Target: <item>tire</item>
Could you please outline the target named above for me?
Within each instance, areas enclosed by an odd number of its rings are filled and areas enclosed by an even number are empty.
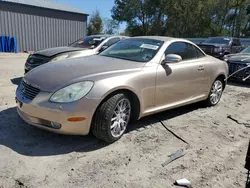
[[[125,94],[119,93],[121,94],[116,94],[112,96],[103,102],[101,104],[97,109],[93,118],[91,128],[92,132],[94,136],[108,143],[112,143],[120,139],[125,132],[131,116],[131,103],[127,96]],[[121,112],[123,108],[125,109],[124,112]],[[117,132],[121,131],[119,134]]]
[[[220,101],[224,88],[224,83],[222,79],[218,78],[213,82],[213,83],[208,97],[205,102],[206,106],[216,106]]]

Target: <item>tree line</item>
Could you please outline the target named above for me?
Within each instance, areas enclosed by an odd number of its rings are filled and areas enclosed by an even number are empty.
[[[118,31],[118,27],[120,23],[126,23],[127,26],[123,34],[131,36],[146,35],[155,35],[179,37],[200,37],[221,36],[250,37],[250,0],[115,0],[115,4],[111,11],[112,15],[112,19],[106,20],[106,28],[105,32],[112,34]],[[97,20],[98,14],[93,14],[90,18],[89,27],[88,31],[92,33],[91,29],[96,23],[100,22],[101,18],[99,14],[99,21]],[[99,27],[99,31],[103,31],[103,26]]]
[[[118,34],[119,32],[119,22],[113,19],[106,18],[102,18],[100,15],[100,14],[99,10],[95,10],[90,16],[87,31],[88,29],[88,35],[92,35],[104,33],[102,34]]]

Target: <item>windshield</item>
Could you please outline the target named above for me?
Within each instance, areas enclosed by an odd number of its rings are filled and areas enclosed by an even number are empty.
[[[248,47],[241,51],[240,53],[250,53],[250,46],[248,46]]]
[[[211,38],[207,39],[204,43],[219,44],[229,44],[230,40],[229,38]]]
[[[87,36],[89,37],[85,37],[78,40],[70,45],[68,45],[72,47],[85,48],[89,48],[93,49],[95,48],[104,41],[107,37],[103,36]]]
[[[115,44],[106,50],[100,53],[99,55],[104,56],[133,61],[142,62],[147,62],[151,60],[156,54],[164,42],[162,41],[152,39],[136,38],[132,38],[128,39],[125,39]]]

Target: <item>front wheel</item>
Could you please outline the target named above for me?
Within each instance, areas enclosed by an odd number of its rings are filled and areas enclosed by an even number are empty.
[[[221,98],[223,92],[224,86],[223,81],[220,79],[216,79],[212,86],[210,93],[206,101],[207,106],[214,106],[218,104]]]
[[[92,121],[92,125],[91,128],[94,135],[98,138],[105,141],[105,142],[112,143],[120,139],[125,132],[131,116],[131,105],[130,101],[127,97],[127,96],[121,93],[122,94],[117,94],[109,98],[100,105],[95,113],[94,117]]]

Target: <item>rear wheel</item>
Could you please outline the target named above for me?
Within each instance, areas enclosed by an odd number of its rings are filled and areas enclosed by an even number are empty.
[[[223,92],[224,86],[224,84],[222,80],[218,78],[219,79],[216,79],[212,86],[209,96],[206,101],[207,106],[214,106],[218,104],[221,98]]]
[[[92,121],[92,126],[91,126],[93,134],[98,138],[105,141],[105,142],[112,143],[120,139],[125,132],[131,116],[131,103],[127,96],[121,93],[113,96],[109,98],[100,105],[96,111],[94,117]]]

